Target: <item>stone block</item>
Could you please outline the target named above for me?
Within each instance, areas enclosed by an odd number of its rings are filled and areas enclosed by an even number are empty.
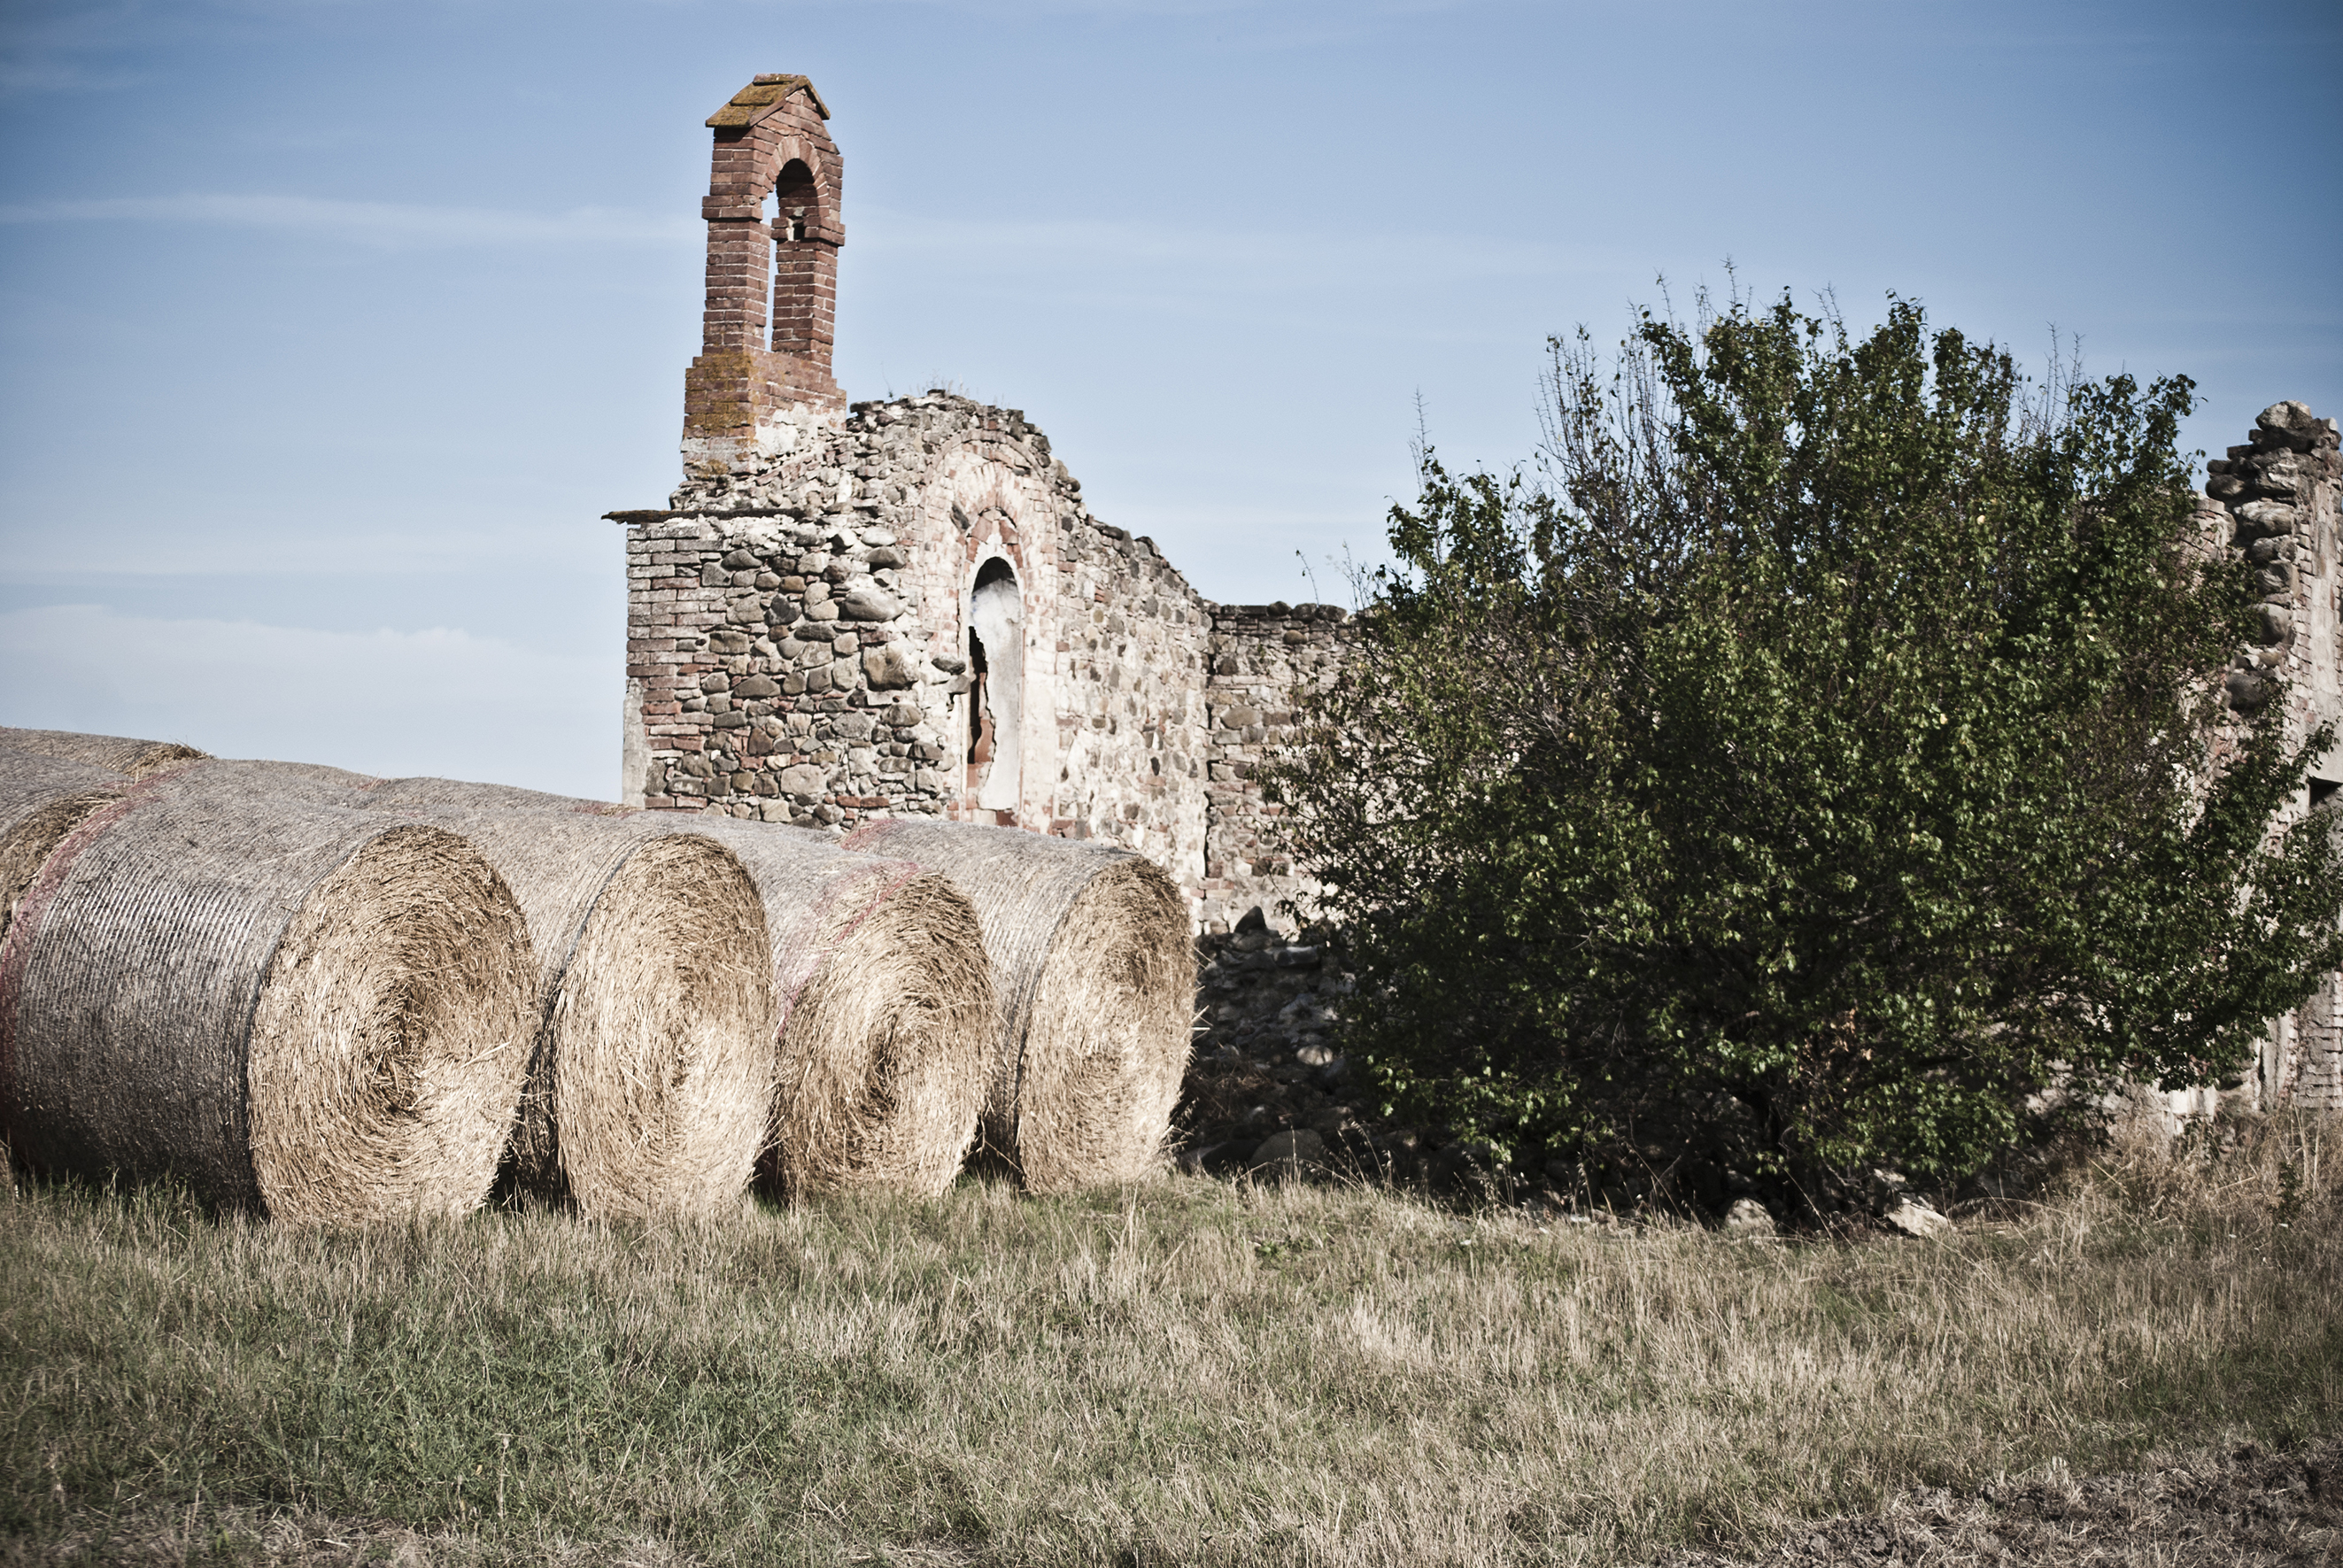
[[[777,779],[778,788],[786,794],[807,799],[818,798],[827,791],[827,776],[824,769],[812,764],[799,764],[781,770]]]
[[[914,686],[918,678],[916,666],[899,644],[890,644],[865,650],[861,657],[864,675],[869,686],[877,690],[899,689]]]
[[[2248,502],[2235,508],[2238,536],[2242,539],[2285,535],[2292,532],[2298,520],[2295,508],[2277,502],[2266,500]]]
[[[853,589],[847,593],[840,602],[840,613],[847,619],[869,622],[885,622],[901,616],[903,607],[895,598],[880,588],[871,587]]]

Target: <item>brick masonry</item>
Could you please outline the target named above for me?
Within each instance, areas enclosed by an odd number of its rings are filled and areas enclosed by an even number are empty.
[[[684,452],[688,472],[721,474],[746,452],[773,452],[785,427],[805,409],[836,410],[844,399],[831,374],[838,250],[842,244],[842,161],[826,129],[827,109],[806,77],[760,74],[707,120],[714,137],[709,190],[701,206],[709,235],[702,351],[687,374]]]

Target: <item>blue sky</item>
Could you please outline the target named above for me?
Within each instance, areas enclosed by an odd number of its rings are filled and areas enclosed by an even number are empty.
[[[2342,11],[2141,4],[1247,4],[1235,0],[632,0],[0,4],[0,722],[105,729],[387,773],[439,772],[603,796],[615,792],[623,608],[616,508],[658,506],[676,481],[681,371],[697,347],[709,113],[758,70],[811,75],[847,160],[838,375],[857,398],[950,384],[1038,420],[1105,519],[1155,538],[1204,594],[1226,601],[1338,596],[1330,556],[1378,553],[1385,508],[1409,494],[1417,420],[1452,463],[1510,466],[1531,451],[1544,337],[1584,324],[1614,341],[1633,308],[1728,282],[1876,319],[1891,289],[2040,365],[2056,332],[2080,340],[2087,373],[2190,374],[2206,399],[2190,444],[2218,450],[2282,396],[2343,414]]]

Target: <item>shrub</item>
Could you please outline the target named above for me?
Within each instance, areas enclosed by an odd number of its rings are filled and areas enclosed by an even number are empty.
[[[2046,1103],[2077,1104],[2117,1076],[2192,1085],[2234,1070],[2268,1018],[2298,1004],[2342,956],[2343,859],[2321,819],[2278,829],[2327,732],[2288,751],[2276,724],[2231,715],[2213,677],[2251,628],[2243,568],[2187,547],[2188,467],[2175,448],[2188,380],[2030,383],[2004,351],[1937,329],[1903,300],[1867,337],[1782,302],[1704,309],[1693,327],[1644,314],[1608,375],[1584,337],[1554,343],[1546,443],[1527,470],[1454,477],[1427,452],[1417,501],[1391,514],[1396,567],[1373,574],[1355,658],[1306,709],[1305,741],[1272,774],[1295,856],[1313,871],[1359,986],[1343,1027],[1395,1112],[1451,1122],[1507,1150],[1545,1144],[1591,1165],[1790,1181],[1818,1202],[1875,1162],[1941,1181],[1975,1171],[2023,1139]]]

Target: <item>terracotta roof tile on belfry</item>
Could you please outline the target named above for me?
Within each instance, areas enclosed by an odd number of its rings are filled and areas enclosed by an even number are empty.
[[[779,107],[791,95],[802,91],[822,119],[830,118],[828,110],[807,76],[789,74],[758,74],[749,86],[742,88],[704,123],[710,127],[749,127]]]

